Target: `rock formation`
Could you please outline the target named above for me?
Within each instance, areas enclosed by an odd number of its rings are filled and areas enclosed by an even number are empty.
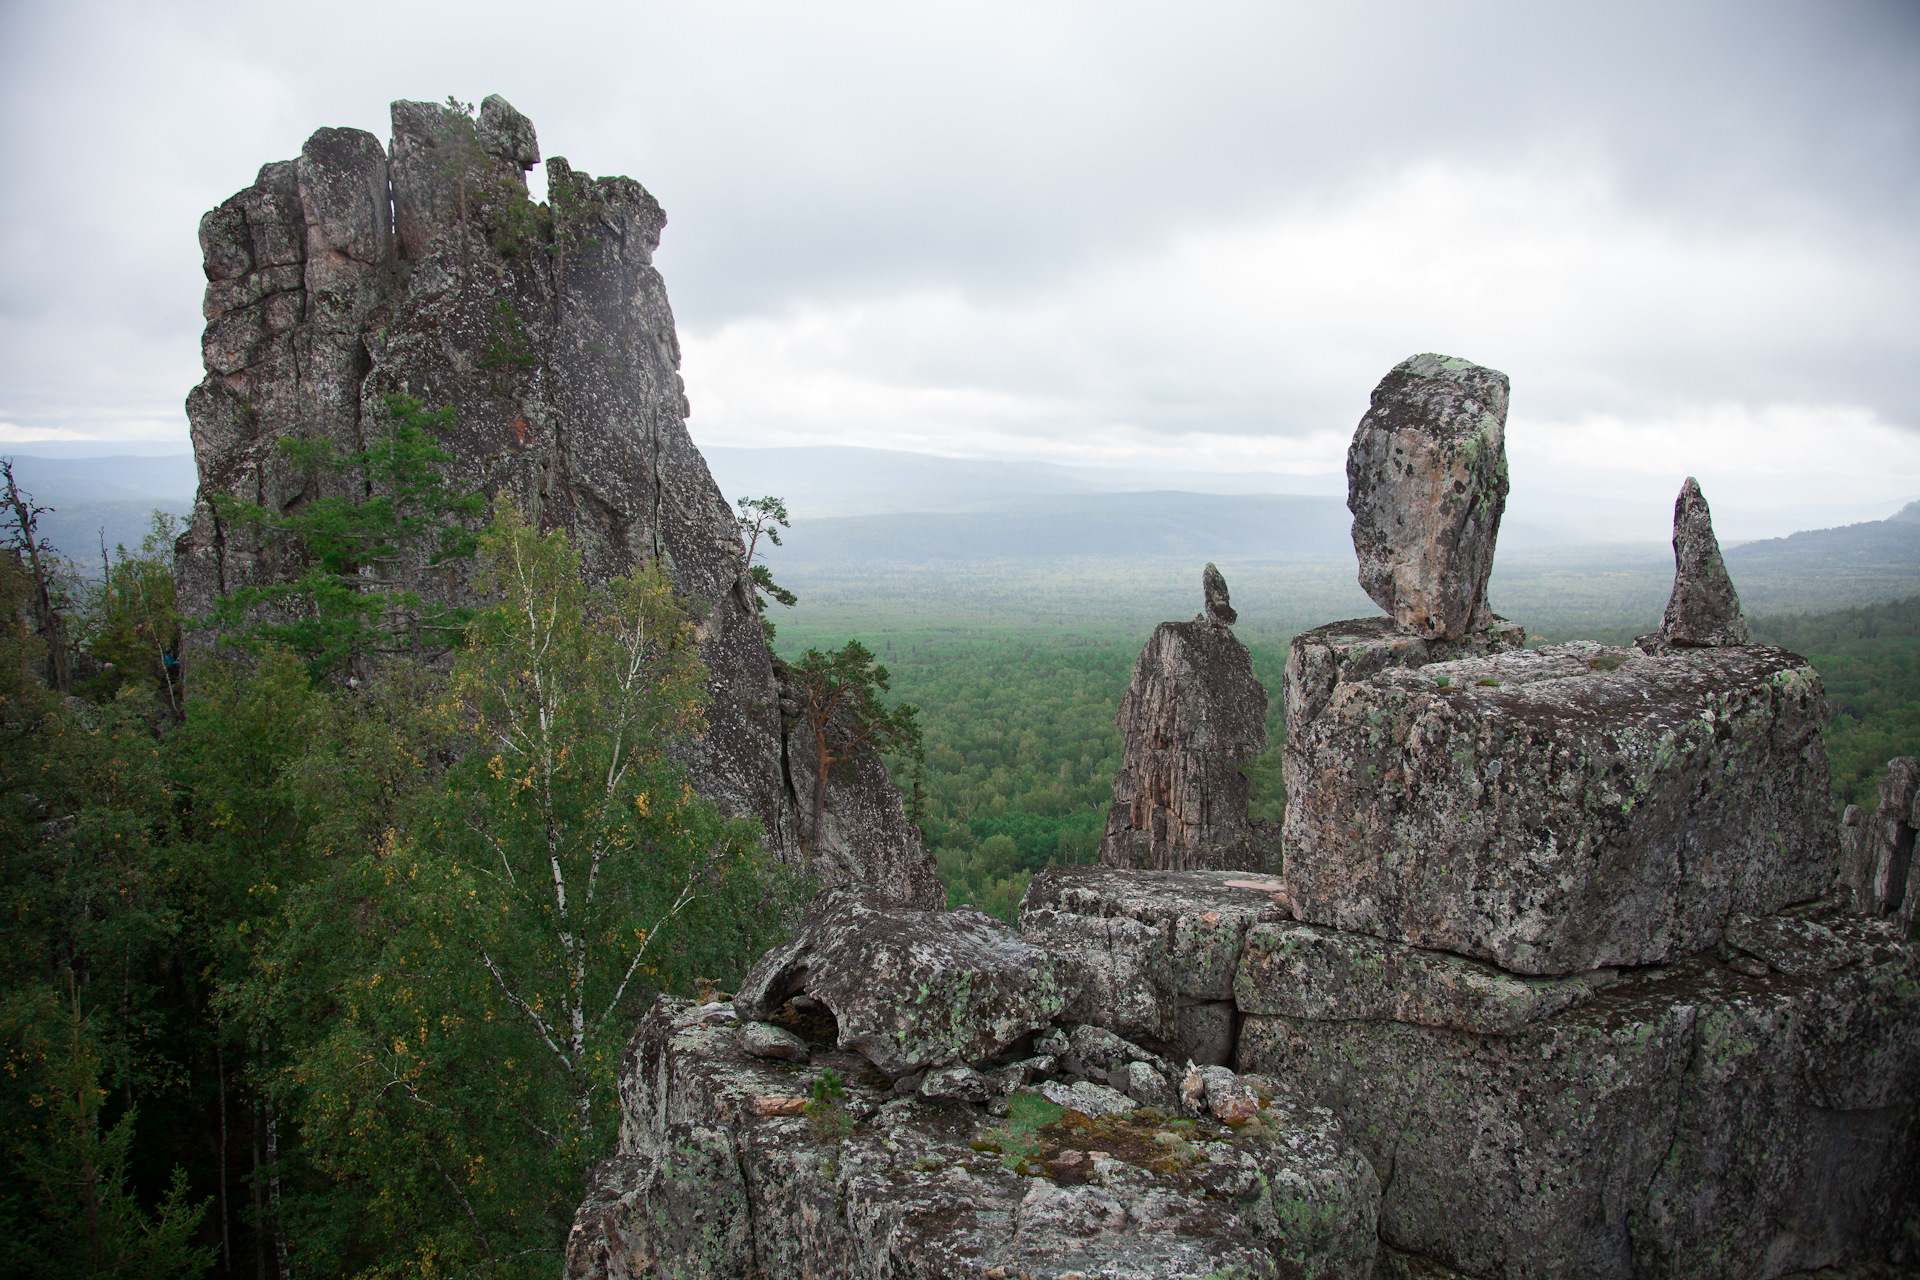
[[[496,95],[476,117],[434,103],[393,103],[391,148],[358,129],[320,129],[295,160],[264,165],[255,183],[204,216],[200,231],[206,274],[205,380],[187,398],[201,492],[176,558],[182,610],[204,617],[221,594],[289,578],[300,566],[251,526],[223,518],[209,499],[233,494],[281,516],[323,498],[372,493],[369,477],[300,464],[287,442],[324,442],[346,455],[375,444],[389,427],[387,396],[401,393],[454,415],[445,471],[455,490],[511,494],[541,528],[565,528],[593,581],[651,563],[664,568],[697,617],[700,651],[710,673],[709,730],[688,761],[697,788],[730,811],[759,818],[772,848],[798,861],[804,817],[789,776],[778,679],[755,611],[733,515],[688,435],[677,338],[663,282],[651,259],[666,218],[651,194],[628,177],[590,178],[558,157],[546,161],[549,201],[531,202],[523,174],[540,156],[533,124]],[[881,885],[898,901],[938,902],[937,879],[883,772],[867,768],[829,788],[834,831],[815,852],[827,878]],[[472,603],[463,574],[428,564],[424,548],[388,574],[433,603]]]
[[[1911,873],[1917,831],[1920,827],[1920,763],[1910,756],[1889,761],[1887,777],[1879,783],[1879,803],[1870,815],[1850,805],[1842,821],[1842,858],[1839,888],[1857,910],[1875,915],[1895,914],[1910,925],[1915,919],[1920,898],[1920,883]]]
[[[1695,478],[1688,477],[1675,502],[1673,540],[1676,568],[1674,587],[1662,621],[1661,636],[1672,645],[1694,647],[1746,645],[1750,634],[1713,530],[1709,506]]]
[[[1250,654],[1229,628],[1234,617],[1223,576],[1210,563],[1203,574],[1204,612],[1189,623],[1161,623],[1143,649],[1115,720],[1124,735],[1123,754],[1099,856],[1109,866],[1166,869],[1203,868],[1262,868],[1274,855],[1248,822],[1250,780],[1242,770],[1265,750],[1267,693],[1253,674]]]
[[[1491,623],[1485,595],[1509,484],[1503,443],[1509,391],[1506,375],[1451,357],[1426,354],[1405,359],[1382,379],[1355,434],[1346,462],[1360,585],[1391,617],[1400,631],[1430,639],[1456,640]]]
[[[1203,1275],[1768,1280],[1791,1273],[1877,1277],[1920,1260],[1920,963],[1909,935],[1920,766],[1896,760],[1874,816],[1850,812],[1845,866],[1828,817],[1821,681],[1801,657],[1765,646],[1571,643],[1524,651],[1518,629],[1484,617],[1458,634],[1418,634],[1387,618],[1337,623],[1299,637],[1289,660],[1288,847],[1282,872],[1055,866],[1034,876],[1020,910],[1020,944],[987,917],[873,909],[835,893],[790,947],[769,954],[733,1008],[663,1000],[637,1034],[622,1070],[622,1146],[596,1174],[568,1246],[569,1277],[669,1274],[1030,1277]],[[1154,764],[1199,739],[1146,726],[1205,724],[1226,681],[1195,682],[1188,647],[1231,634],[1205,618],[1156,631],[1129,691],[1129,765]],[[1457,513],[1440,502],[1392,526],[1407,546],[1444,545]],[[804,1067],[787,1042],[743,1018],[815,1029]],[[1018,956],[1033,995],[1023,1006],[1001,958]],[[814,993],[846,1006],[853,1028],[820,1017]],[[827,1065],[856,1082],[832,1102]]]

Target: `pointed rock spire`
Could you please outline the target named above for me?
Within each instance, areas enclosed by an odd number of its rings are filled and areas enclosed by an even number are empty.
[[[1203,571],[1204,618],[1209,624],[1217,626],[1230,626],[1237,622],[1237,613],[1231,606],[1228,588],[1223,575],[1213,563],[1208,562]]]
[[[1661,634],[1670,644],[1687,647],[1710,647],[1748,644],[1749,630],[1713,531],[1709,506],[1696,479],[1688,477],[1676,500],[1673,531],[1676,574],[1672,593],[1663,618]]]

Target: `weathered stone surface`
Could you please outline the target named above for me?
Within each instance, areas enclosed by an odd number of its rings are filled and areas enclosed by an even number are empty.
[[[1225,1065],[1233,1060],[1237,1022],[1235,1006],[1232,1001],[1189,1001],[1180,1002],[1176,1011],[1176,1042],[1188,1060],[1198,1063]]]
[[[1676,568],[1674,587],[1663,617],[1661,635],[1671,644],[1686,646],[1745,645],[1750,633],[1713,531],[1709,506],[1696,480],[1688,476],[1675,502],[1673,540]]]
[[[1839,953],[1865,957],[1814,977],[1746,978],[1707,954],[1624,978],[1589,1001],[1507,1036],[1489,1036],[1382,1021],[1248,1017],[1242,1029],[1239,1065],[1297,1083],[1344,1118],[1386,1184],[1380,1227],[1382,1242],[1477,1277],[1749,1277],[1884,1258],[1902,1239],[1920,1191],[1920,974],[1896,927],[1824,910],[1804,912],[1840,940]]]
[[[1005,1091],[1000,1082],[985,1074],[968,1066],[960,1065],[929,1071],[922,1081],[919,1092],[928,1098],[946,1098],[978,1103],[984,1102]]]
[[[1126,872],[1100,867],[1050,867],[1034,875],[1019,914],[1022,935],[1053,956],[1066,1001],[1062,1017],[1103,1027],[1181,1062],[1189,1055],[1179,1036],[1182,1004],[1232,999],[1234,974],[1247,929],[1256,922],[1291,918],[1276,878],[1222,871]]]
[[[1267,923],[1251,927],[1235,982],[1236,1003],[1241,1012],[1328,1021],[1385,1020],[1492,1035],[1512,1034],[1531,1023],[1584,1002],[1617,978],[1614,970],[1599,970],[1557,978],[1523,977],[1463,956],[1301,923]]]
[[[569,1238],[564,1273],[568,1280],[623,1280],[646,1276],[845,1277],[849,1280],[1101,1276],[1156,1280],[1221,1275],[1372,1280],[1379,1184],[1330,1111],[1277,1096],[1237,1131],[1204,1117],[1185,1130],[1158,1129],[1164,1118],[1149,1112],[1094,1120],[1068,1115],[1033,1131],[1017,1153],[999,1122],[963,1101],[893,1098],[859,1076],[857,1059],[837,1064],[851,1082],[837,1121],[790,1112],[788,1103],[806,1098],[831,1054],[807,1070],[757,1060],[740,1053],[732,1028],[664,998],[644,1022],[627,1050],[619,1080],[622,1122],[618,1151],[595,1171]]]
[[[1840,884],[1856,910],[1871,914],[1895,913],[1911,924],[1920,898],[1920,884],[1910,875],[1916,829],[1920,829],[1920,762],[1909,756],[1890,760],[1887,777],[1880,782],[1878,805],[1870,815],[1850,810],[1843,828]]]
[[[1041,1094],[1056,1104],[1092,1117],[1127,1114],[1135,1109],[1138,1104],[1127,1095],[1109,1086],[1090,1080],[1080,1080],[1071,1082],[1044,1082],[1037,1087]]]
[[[1525,647],[1525,631],[1519,626],[1495,615],[1490,626],[1458,640],[1430,640],[1398,631],[1389,617],[1339,621],[1300,634],[1291,642],[1286,670],[1285,714],[1287,738],[1294,738],[1325,708],[1338,683],[1363,681],[1391,668],[1415,668],[1434,662],[1498,653]]]
[[[810,1052],[806,1042],[792,1032],[765,1022],[751,1021],[741,1027],[740,1040],[743,1051],[755,1057],[770,1058],[803,1063],[809,1060]]]
[[[791,787],[779,687],[744,570],[733,513],[687,433],[679,347],[664,284],[652,261],[666,216],[639,182],[578,174],[560,157],[547,161],[549,202],[530,203],[523,172],[540,158],[533,124],[497,95],[483,102],[477,121],[435,103],[395,102],[391,148],[358,129],[319,129],[296,160],[265,165],[254,183],[202,218],[206,376],[186,402],[201,485],[190,527],[175,551],[180,607],[203,618],[222,594],[292,576],[302,567],[251,527],[219,518],[209,499],[233,494],[281,515],[320,498],[367,495],[366,478],[298,465],[281,441],[324,440],[346,455],[375,442],[388,425],[387,395],[400,392],[456,413],[446,472],[456,489],[512,494],[542,529],[565,528],[594,582],[652,563],[664,569],[697,615],[700,652],[710,674],[707,736],[688,753],[694,785],[729,811],[758,817],[775,852],[799,863],[804,804]],[[816,869],[828,883],[867,883],[896,901],[931,904],[937,877],[883,772],[864,767],[830,783],[828,836],[815,844]],[[424,549],[382,572],[432,603],[472,604],[466,575],[429,566]],[[212,632],[189,630],[189,645],[211,645]]]
[[[1047,1023],[1061,1011],[1064,999],[1048,956],[997,919],[970,907],[944,913],[880,905],[849,890],[830,890],[813,903],[792,941],[760,958],[740,987],[732,1005],[742,1021],[765,1020],[794,995],[804,994],[826,1005],[836,1019],[839,1048],[858,1051],[889,1076],[986,1057]]]
[[[1826,707],[1818,674],[1796,655],[1763,647],[1679,650],[1660,656],[1580,642],[1404,669],[1392,667],[1365,681],[1339,683],[1325,707],[1284,749],[1288,796],[1286,890],[1300,920],[1489,960],[1519,974],[1551,974],[1660,962],[1716,944],[1732,914],[1762,915],[1828,891],[1838,848],[1827,809],[1828,767],[1820,732]]]
[[[1424,353],[1401,362],[1380,381],[1351,443],[1346,467],[1361,588],[1393,618],[1398,630],[1428,638],[1457,639],[1490,624],[1485,592],[1509,485],[1503,441],[1509,390],[1507,375],[1452,357]]]
[[[1269,840],[1253,830],[1247,816],[1251,785],[1241,769],[1265,751],[1267,694],[1253,674],[1249,652],[1227,627],[1201,620],[1160,624],[1143,649],[1115,720],[1125,739],[1099,857],[1105,865],[1144,869],[1261,868],[1277,859]]]
[[[1204,568],[1202,581],[1203,593],[1203,607],[1202,620],[1213,626],[1227,627],[1237,623],[1237,612],[1231,607],[1229,590],[1223,575],[1214,563],[1208,562]]]

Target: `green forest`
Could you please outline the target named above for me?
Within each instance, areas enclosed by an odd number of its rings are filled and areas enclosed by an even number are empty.
[[[157,514],[147,540],[83,566],[36,536],[31,499],[15,494],[12,549],[0,554],[0,865],[8,910],[0,927],[0,1087],[10,1176],[0,1190],[0,1276],[545,1276],[554,1273],[588,1167],[609,1149],[617,1121],[612,1075],[631,1026],[654,994],[722,991],[784,933],[815,886],[770,858],[753,823],[724,816],[690,789],[674,753],[701,730],[705,684],[684,605],[651,569],[589,589],[564,533],[533,530],[513,506],[449,492],[439,481],[435,414],[396,401],[391,435],[364,455],[307,457],[307,465],[373,476],[367,501],[321,500],[282,520],[235,503],[225,513],[297,555],[305,576],[232,598],[208,631],[180,619],[174,598],[172,518]],[[1078,628],[1051,602],[1012,591],[1001,627],[927,597],[893,620],[883,600],[838,599],[832,618],[778,609],[775,648],[802,670],[854,664],[884,687],[898,777],[953,902],[1011,917],[1035,870],[1093,858],[1121,751],[1113,719],[1150,623],[1107,617]],[[1829,685],[1835,803],[1869,803],[1887,758],[1920,752],[1920,596],[1895,603],[1755,620],[1756,639],[1808,653]],[[1270,699],[1268,753],[1251,767],[1256,818],[1278,819],[1284,653],[1306,616],[1241,628]],[[404,559],[468,573],[475,606],[434,610],[404,591],[368,592],[363,569]]]

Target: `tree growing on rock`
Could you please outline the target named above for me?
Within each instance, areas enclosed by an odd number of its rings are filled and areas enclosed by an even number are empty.
[[[775,546],[782,545],[779,529],[790,527],[788,513],[783,500],[772,495],[756,499],[741,497],[735,502],[740,511],[736,519],[746,545],[745,564],[754,593],[754,605],[768,642],[775,636],[775,626],[765,615],[769,598],[788,608],[797,604],[797,596],[774,582],[767,565],[754,563],[758,545],[763,537]]]
[[[916,758],[922,747],[916,707],[904,703],[889,710],[879,696],[889,689],[891,674],[859,640],[849,640],[841,649],[825,652],[811,648],[785,672],[799,687],[803,699],[798,716],[812,739],[816,764],[810,838],[817,850],[824,830],[826,792],[831,769],[849,761],[862,751],[883,751]]]

